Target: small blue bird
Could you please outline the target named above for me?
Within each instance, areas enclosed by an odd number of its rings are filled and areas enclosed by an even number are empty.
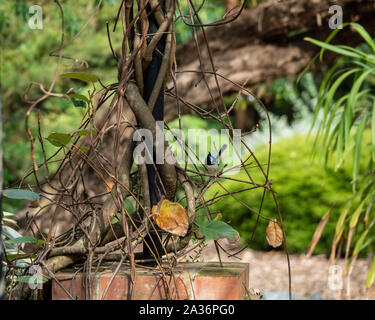
[[[205,161],[205,165],[208,171],[213,172],[217,170],[219,163],[219,159],[222,153],[227,147],[227,146],[228,145],[224,144],[217,155],[211,152],[209,152]]]

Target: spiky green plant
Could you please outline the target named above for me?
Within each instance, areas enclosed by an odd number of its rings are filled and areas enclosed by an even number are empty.
[[[375,96],[374,92],[375,76],[375,42],[368,32],[360,25],[356,23],[344,23],[342,29],[335,29],[324,42],[307,37],[306,40],[320,47],[320,53],[308,64],[306,71],[317,58],[323,59],[324,51],[331,51],[341,56],[327,72],[321,84],[318,96],[318,100],[314,110],[314,116],[311,128],[318,126],[314,146],[314,150],[324,158],[326,165],[328,159],[335,156],[336,160],[336,168],[339,168],[345,159],[353,156],[353,169],[352,173],[353,197],[337,221],[333,246],[333,253],[346,232],[346,258],[350,258],[347,266],[347,270],[359,254],[373,239],[368,236],[370,230],[375,226],[375,214],[373,207],[375,200]],[[337,33],[348,26],[364,39],[364,43],[356,48],[343,45],[335,45],[331,43]],[[370,143],[372,156],[367,164],[361,164],[361,151]],[[375,258],[367,277],[367,288],[373,284],[375,277]],[[367,139],[366,131],[371,131],[371,138]]]

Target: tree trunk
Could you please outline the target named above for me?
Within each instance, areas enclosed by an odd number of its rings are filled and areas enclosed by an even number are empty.
[[[143,97],[146,103],[148,103],[161,67],[162,59],[163,59],[162,52],[164,52],[165,46],[165,37],[164,35],[158,43],[157,50],[154,50],[150,64],[144,74],[144,95]],[[154,164],[147,164],[147,170],[151,208],[159,202],[161,198],[161,192],[162,188],[157,178],[157,174]],[[144,259],[153,259],[154,256],[159,256],[162,251],[162,243],[159,241],[160,237],[154,230],[150,230],[150,235],[145,236],[145,242],[151,245],[151,250],[144,244],[143,249]],[[164,115],[164,84],[159,93],[152,113],[155,121],[163,121]],[[156,33],[158,29],[158,25],[156,20],[152,14],[149,17],[149,25],[148,34],[151,35]],[[156,156],[153,152],[154,158],[154,163],[156,163]],[[152,38],[150,37],[150,42]]]

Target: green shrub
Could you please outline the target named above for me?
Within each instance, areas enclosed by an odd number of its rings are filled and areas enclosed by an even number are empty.
[[[332,213],[314,253],[326,253],[330,250],[336,223],[340,211],[352,195],[351,178],[352,165],[349,161],[336,171],[330,167],[325,170],[321,161],[312,161],[311,152],[311,141],[301,135],[282,140],[272,145],[272,153],[270,173],[273,188],[277,193],[277,197],[286,230],[288,247],[291,252],[299,253],[306,252],[310,245],[312,237],[320,220],[329,209],[334,206]],[[224,221],[231,221],[231,225],[240,232],[241,237],[244,242],[250,241],[257,215],[251,212],[235,199],[229,196],[222,199],[213,206],[213,210],[218,210],[222,213]],[[239,199],[258,212],[263,188],[258,189],[242,192],[234,195]],[[265,232],[268,222],[267,220],[260,218],[254,239],[250,246],[254,249],[269,249],[266,239]],[[263,215],[270,218],[277,218],[277,211],[271,194],[267,191],[262,211]],[[246,188],[244,184],[228,180],[224,180],[223,185],[230,191],[235,191]],[[256,149],[255,153],[262,164],[266,163],[268,148],[263,146]],[[258,167],[249,171],[256,183],[264,184],[264,179]],[[205,195],[207,199],[211,198],[216,192],[225,193],[218,184],[214,184]],[[242,172],[234,178],[245,179],[246,173]]]

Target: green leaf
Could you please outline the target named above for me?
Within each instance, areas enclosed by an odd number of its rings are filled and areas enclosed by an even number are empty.
[[[372,110],[371,129],[372,151],[372,160],[375,161],[375,100],[374,98]]]
[[[337,143],[336,152],[336,168],[340,167],[339,166],[340,158],[343,147],[344,135],[344,122],[342,121],[340,121],[338,129]]]
[[[36,193],[29,190],[21,189],[6,189],[3,194],[8,198],[13,199],[32,200],[32,201],[39,200],[39,195]]]
[[[375,279],[375,256],[370,267],[369,271],[367,275],[366,282],[366,286],[368,290],[372,285]]]
[[[40,246],[44,245],[46,242],[46,241],[42,239],[38,239],[40,240],[37,240],[37,245]]]
[[[89,147],[87,146],[82,146],[84,147],[80,147],[79,150],[79,151],[83,153],[89,150]]]
[[[28,236],[22,236],[24,237],[13,238],[15,239],[6,240],[5,243],[12,244],[30,243],[37,243],[38,241],[34,237]]]
[[[337,111],[342,105],[348,97],[348,94],[342,97],[335,103],[333,109],[331,110],[329,115],[327,119],[327,124],[323,123],[324,128],[325,132],[323,138],[322,147],[322,151],[324,155],[327,155],[331,146],[331,142],[333,138],[338,132],[338,126],[336,126],[331,132],[331,127],[336,115],[337,115]]]
[[[315,124],[319,114],[319,112],[322,106],[322,97],[324,96],[323,94],[328,86],[329,85],[327,85],[332,75],[337,68],[338,64],[337,62],[333,67],[328,70],[325,76],[319,89],[318,96],[318,102],[315,107],[314,110],[314,117],[311,125],[309,134],[311,134],[311,132]]]
[[[350,220],[349,226],[350,228],[354,228],[357,225],[359,217],[362,211],[366,199],[364,199],[357,208],[353,214]]]
[[[47,138],[48,141],[55,146],[60,147],[61,147],[68,144],[69,143],[71,139],[71,135],[63,133],[51,133]]]
[[[362,37],[368,44],[371,48],[374,53],[375,51],[375,43],[372,38],[368,33],[360,24],[356,23],[350,23],[350,24]]]
[[[83,108],[87,108],[86,107],[89,102],[89,99],[84,95],[80,94],[81,90],[82,92],[82,87],[78,89],[74,91],[76,92],[72,92],[68,94],[70,96],[73,103],[75,107]]]
[[[375,68],[370,68],[372,69],[367,70],[364,72],[357,78],[353,81],[353,85],[351,90],[345,111],[348,115],[348,119],[345,122],[345,129],[346,145],[347,143],[351,124],[352,116],[354,110],[355,104],[359,97],[360,97],[359,90],[363,83],[375,70]]]
[[[339,28],[336,29],[329,35],[325,41],[326,43],[330,43],[331,41],[341,29],[337,29]],[[319,55],[319,58],[322,59],[323,57],[323,56],[325,49],[322,49]],[[342,23],[342,28],[343,28],[349,25],[349,23],[344,23],[343,25]]]
[[[344,229],[344,223],[347,215],[351,207],[351,203],[349,202],[345,207],[341,213],[338,220],[337,221],[335,230],[336,236],[336,241],[337,243],[340,239]]]
[[[29,283],[30,279],[34,276],[17,276],[16,279],[16,281],[24,283]]]
[[[80,108],[86,108],[87,104],[85,101],[78,99],[76,99],[72,98],[72,101],[75,107]]]
[[[324,114],[322,122],[322,129],[326,132],[325,137],[326,137],[329,132],[329,128],[327,128],[326,124],[328,115],[329,113],[333,114],[335,109],[337,109],[339,105],[334,104],[334,110],[331,110],[332,102],[337,90],[344,80],[346,79],[352,74],[360,70],[359,68],[355,68],[348,71],[343,74],[331,85],[327,94],[327,95],[324,94],[325,101]],[[321,154],[325,152],[325,143],[323,143],[321,150]],[[316,136],[316,139],[319,139],[319,131]],[[316,117],[318,116],[315,112]],[[341,105],[341,100],[340,103]]]
[[[78,130],[74,130],[70,133],[73,134],[75,134],[77,136],[84,136],[88,134],[89,133],[91,133],[91,135],[97,135],[98,131],[95,129],[90,130],[86,129],[76,129]]]
[[[16,281],[24,283],[29,283],[31,281],[33,284],[37,279],[38,283],[43,283],[47,281],[48,279],[45,277],[41,275],[30,275],[26,276],[18,276],[16,277]]]
[[[86,102],[87,103],[89,103],[89,99],[85,96],[81,94],[75,93],[74,92],[72,93],[67,94],[72,98],[79,100],[82,100]]]
[[[91,82],[93,83],[98,81],[100,79],[94,74],[79,72],[72,72],[74,73],[69,73],[61,74],[60,77],[65,78],[77,79],[88,83]]]
[[[367,229],[367,230],[363,232],[357,241],[353,251],[353,255],[357,255],[364,247],[363,243],[368,233],[369,229]]]
[[[314,44],[326,50],[332,51],[342,55],[354,58],[361,58],[361,55],[358,54],[343,48],[342,47],[342,46],[328,44],[328,43],[317,40],[307,37],[305,40]]]
[[[347,150],[348,147],[350,142],[350,135],[349,135],[352,123],[353,117],[353,112],[350,105],[348,104],[347,104],[344,111],[343,123],[344,133],[344,150]]]
[[[353,185],[355,189],[356,183],[356,179],[359,171],[360,165],[360,159],[362,142],[362,138],[365,126],[367,120],[367,116],[364,116],[358,128],[355,137],[354,159],[353,168],[353,175],[354,183]]]
[[[199,226],[200,231],[206,238],[211,239],[217,240],[221,238],[227,238],[231,241],[237,241],[239,238],[239,233],[226,223],[222,221],[214,220],[208,221],[210,220],[203,220]]]
[[[305,40],[313,43],[318,46],[322,47],[321,52],[313,57],[313,58],[305,68],[298,78],[297,84],[301,78],[307,71],[315,61],[318,57],[322,60],[325,49],[336,52],[340,54],[358,58],[362,57],[366,61],[373,63],[375,62],[374,55],[369,55],[357,49],[346,46],[334,46],[329,44],[331,41],[341,29],[336,29],[330,34],[324,42],[319,41],[311,38],[305,38]],[[368,44],[371,48],[374,53],[375,51],[375,43],[372,38],[364,28],[360,25],[356,23],[342,23],[342,28],[349,26],[353,27],[362,37]]]
[[[326,99],[325,104],[324,118],[323,123],[325,123],[329,108],[331,107],[334,96],[338,88],[345,79],[350,75],[360,70],[359,68],[355,68],[346,72],[337,79],[330,88]]]
[[[83,136],[87,135],[88,131],[87,129],[77,129],[79,130],[74,130],[70,133],[75,135],[78,136]]]

